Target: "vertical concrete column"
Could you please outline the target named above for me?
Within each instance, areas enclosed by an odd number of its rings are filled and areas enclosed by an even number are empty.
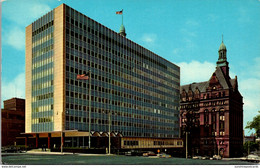
[[[48,133],[48,149],[52,148],[51,147],[51,133]]]
[[[39,134],[36,134],[36,148],[40,147],[38,146],[39,144],[38,145],[39,138]]]
[[[29,137],[25,136],[25,146],[28,146],[28,138]]]
[[[62,133],[62,145],[64,148],[64,145],[65,133]]]

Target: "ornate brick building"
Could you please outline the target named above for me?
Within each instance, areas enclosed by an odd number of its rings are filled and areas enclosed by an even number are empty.
[[[181,86],[181,92],[180,99],[181,97],[180,110],[180,120],[181,134],[184,139],[187,137],[188,147],[188,155],[191,156],[197,155],[206,156],[220,155],[224,157],[234,157],[242,155],[243,139],[243,99],[238,89],[237,75],[233,80],[229,77],[229,68],[226,54],[227,52],[226,47],[222,41],[219,50],[219,57],[217,63],[216,69],[208,81]]]

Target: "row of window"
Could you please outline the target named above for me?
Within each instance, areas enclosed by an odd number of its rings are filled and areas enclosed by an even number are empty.
[[[32,92],[37,91],[41,89],[47,88],[53,86],[53,80],[49,80],[42,83],[38,84],[36,84],[32,85]]]
[[[152,90],[143,80],[141,83],[141,80],[135,81],[135,85],[126,83],[127,82],[122,82],[119,80],[110,79],[104,76],[91,74],[92,79],[94,79],[94,83],[101,81],[102,81],[102,85],[109,87],[109,85],[106,85],[107,83],[116,86],[133,91],[140,93],[146,94],[146,95],[162,99],[163,100],[165,100],[169,102],[173,102],[177,100],[168,92],[170,91],[166,92],[166,90],[159,90],[159,89],[152,91],[150,90]],[[66,83],[72,85],[85,88],[88,88],[88,84],[84,83],[88,81],[80,81],[66,78]],[[92,86],[92,89],[105,93],[112,93],[114,91],[107,88],[99,86]],[[77,74],[86,74],[86,71],[79,70],[75,69],[78,72],[83,72]],[[145,84],[143,88],[137,87],[136,84]],[[165,92],[165,94],[159,94],[163,92]],[[161,91],[158,94],[158,90]],[[127,97],[130,97],[130,95],[127,95]],[[71,75],[66,75],[69,76],[73,76]]]
[[[149,116],[138,114],[130,114],[126,112],[120,111],[116,111],[112,110],[111,112],[113,116],[119,116],[131,118],[147,120],[153,121],[157,121],[167,123],[178,123],[178,120],[173,121],[170,117],[176,117],[177,119],[178,114],[172,113],[168,113],[167,117],[164,115],[166,112],[155,109],[152,111],[154,111],[153,114],[161,114],[161,116],[160,117],[156,116]],[[89,107],[88,106],[84,106],[75,104],[66,104],[66,108],[70,111],[72,112],[72,108],[73,109],[85,112],[89,111]],[[104,114],[108,114],[108,110],[106,110],[101,108],[95,107],[91,107],[91,112],[94,113]]]
[[[207,102],[203,103],[203,106],[208,107],[208,106],[212,106],[225,105],[225,101],[223,100],[219,100],[221,101],[217,101]]]
[[[125,139],[124,144],[126,146],[138,146],[138,141],[128,141],[130,140],[126,141]]]
[[[49,111],[53,110],[53,104],[50,104],[50,103],[46,105],[37,105],[32,107],[32,111],[33,113],[36,112],[40,112]]]
[[[177,114],[172,112],[168,112],[163,110],[151,108],[150,107],[146,107],[138,105],[134,105],[131,103],[127,103],[118,101],[110,100],[106,100],[108,101],[110,105],[114,105],[113,108],[117,108],[115,106],[122,108],[124,108],[126,111],[126,108],[133,109],[141,111],[145,112],[144,111],[156,114],[159,114],[163,116],[172,116],[176,117],[179,115]],[[74,103],[71,104],[67,103],[66,104],[66,108],[72,110],[87,111],[86,109],[89,108],[85,105],[79,105]],[[101,104],[98,105],[101,107]]]
[[[45,30],[52,26],[53,26],[54,22],[53,20],[47,23],[41,27],[34,31],[32,31],[32,36],[33,36],[40,33]]]
[[[187,94],[185,90],[184,90],[181,95],[182,102],[183,101],[188,101],[186,100],[191,101],[196,100],[201,98],[202,99],[217,98],[221,97],[225,97],[225,91],[221,92],[216,92],[209,94],[211,93],[203,94],[199,95],[199,91],[197,94],[192,94],[194,93],[190,90],[188,91],[192,93],[190,95],[189,93]]]
[[[171,145],[175,145],[176,143],[176,141],[153,141],[153,145],[156,146]],[[139,141],[131,140],[124,140],[124,146],[137,146],[139,145]],[[182,141],[177,141],[177,146],[181,146],[182,145]],[[148,142],[147,142],[148,144],[150,143]]]
[[[39,49],[32,53],[32,58],[37,57],[43,54],[44,53],[48,52],[52,50],[53,50],[54,45],[52,44],[43,48]]]
[[[135,129],[146,129],[156,131],[154,130],[167,131],[171,131],[175,130],[173,126],[161,126],[157,124],[147,124],[134,122],[130,122],[122,121],[113,120],[111,121],[111,126],[117,126],[131,127]],[[67,116],[66,117],[66,121],[70,123],[73,122],[75,122],[75,124],[80,123],[86,124],[89,123],[89,122],[88,118],[83,117]],[[94,119],[92,117],[91,121],[91,124],[100,125],[98,126],[107,125],[109,124],[109,121],[108,119],[97,119],[99,118]]]
[[[51,29],[46,31],[48,32],[47,33],[39,37],[33,37],[32,44],[33,51],[40,47],[40,45],[44,45],[43,44],[47,45],[49,43],[53,43],[52,38],[53,40],[53,30]]]
[[[121,47],[121,49],[124,49],[130,52],[135,55],[136,55],[142,59],[144,59],[155,64],[156,65],[158,65],[163,68],[167,70],[167,66],[159,62],[154,59],[147,56],[135,50],[127,45],[123,44],[116,40],[107,36],[101,32],[98,32],[98,31],[86,26],[86,24],[79,28],[81,28],[83,27],[83,30],[94,35],[100,39],[106,40],[107,41],[114,46]],[[83,37],[82,35],[69,30],[70,29],[66,29],[66,34],[76,38],[80,40],[84,40],[86,43],[86,37]],[[71,21],[70,24],[70,25],[74,25],[74,19],[69,19],[68,15],[66,18],[67,23],[68,22]],[[75,25],[76,27],[70,26],[72,27],[75,29],[76,29],[77,25],[76,26],[77,21],[76,20]],[[79,26],[83,24],[81,23],[80,23]],[[83,31],[78,31],[81,32]],[[74,35],[75,34],[75,37]]]
[[[102,59],[102,61],[104,64],[105,66],[105,60],[108,62],[113,64],[113,66],[118,66],[118,68],[124,68],[124,70],[128,70],[129,72],[133,71],[142,76],[145,77],[149,76],[149,78],[157,81],[162,84],[173,87],[174,85],[176,88],[176,84],[178,84],[179,80],[178,76],[173,74],[173,77],[172,75],[168,75],[164,72],[162,76],[157,74],[159,70],[149,66],[148,71],[149,69],[150,73],[146,73],[143,69],[144,63],[142,63],[138,61],[135,60],[135,66],[137,67],[133,67],[126,65],[129,64],[122,60],[120,62],[102,55],[101,57],[101,54],[97,54],[96,52],[88,50],[85,49],[87,48],[83,48],[84,53],[88,52],[88,55]],[[70,60],[73,60],[78,63],[83,63],[83,65],[87,65],[89,67],[94,67],[103,71],[111,73],[109,68],[99,65],[96,63],[92,62],[90,66],[90,62],[86,60],[79,57],[75,56],[75,60],[73,55],[66,54],[67,60],[70,56]],[[74,48],[74,44],[72,42],[71,44],[71,48]],[[78,48],[78,45],[75,45],[76,48]],[[69,42],[65,42],[67,43],[68,46],[69,44]],[[140,64],[140,67],[138,67],[138,64]],[[174,80],[172,81],[168,80],[170,79]],[[147,66],[144,67],[147,69]]]
[[[158,100],[146,99],[147,98],[137,96],[123,92],[117,91],[113,89],[109,89],[102,87],[91,85],[92,86],[91,89],[97,91],[96,94],[101,93],[106,93],[108,94],[101,97],[96,97],[92,96],[91,99],[91,100],[96,102],[109,104],[116,105],[122,105],[126,107],[132,107],[132,106],[124,104],[123,105],[123,101],[114,101],[114,102],[108,99],[108,97],[114,97],[118,99],[120,99],[124,98],[129,99],[129,103],[135,102],[135,104],[139,102],[141,102],[149,104],[149,106],[153,105],[157,106],[161,106],[162,108],[166,108],[171,109],[173,108],[166,103],[162,102],[158,102]],[[72,92],[66,91],[66,96],[73,98],[87,100],[85,99],[89,100],[89,97],[85,94],[80,93],[76,92]],[[86,84],[84,82],[83,84],[86,88]]]

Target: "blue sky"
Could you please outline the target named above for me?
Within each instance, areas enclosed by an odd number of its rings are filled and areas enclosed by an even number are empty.
[[[128,38],[181,67],[181,84],[187,84],[193,82],[199,82],[208,80],[214,71],[218,57],[218,49],[221,43],[221,36],[224,35],[224,42],[227,48],[227,58],[230,64],[230,71],[231,79],[238,75],[239,89],[244,99],[244,126],[256,116],[260,108],[260,0],[220,0],[216,1],[210,0],[165,0],[161,1],[155,0],[89,0],[8,0],[2,3],[2,96],[2,100],[8,99],[14,97],[25,97],[25,27],[44,14],[61,4],[64,3],[106,26],[113,30],[118,32],[121,24],[121,16],[114,13],[124,8],[124,23]]]

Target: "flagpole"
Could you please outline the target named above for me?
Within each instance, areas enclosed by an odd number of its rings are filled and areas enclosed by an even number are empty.
[[[91,70],[89,70],[89,150],[91,146],[90,132],[91,134]]]
[[[123,8],[122,10],[122,26],[123,24]]]

